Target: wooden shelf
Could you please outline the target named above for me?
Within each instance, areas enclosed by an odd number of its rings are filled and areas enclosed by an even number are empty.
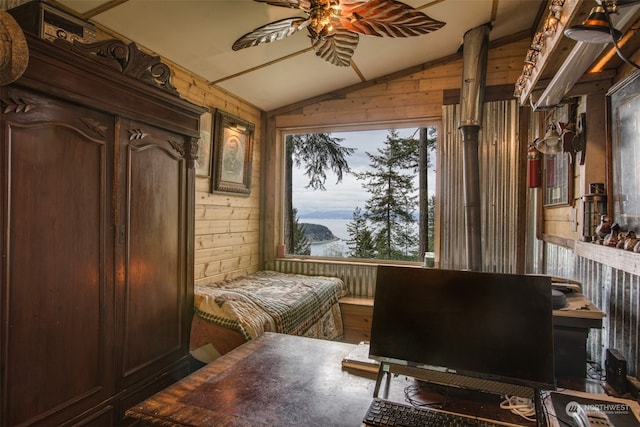
[[[640,275],[640,254],[615,248],[604,246],[598,244],[576,241],[574,247],[574,253],[577,255],[635,275]]]

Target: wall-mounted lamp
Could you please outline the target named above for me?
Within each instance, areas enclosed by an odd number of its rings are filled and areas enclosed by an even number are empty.
[[[569,119],[568,123],[555,122],[550,120],[543,138],[534,142],[537,150],[544,154],[553,155],[562,152],[566,152],[571,156],[570,160],[572,164],[579,155],[579,164],[584,165],[585,159],[586,137],[586,113],[576,114],[577,105],[575,104],[570,107]]]
[[[561,135],[558,131],[558,126],[554,122],[550,121],[548,126],[547,126],[545,134],[542,139],[536,142],[536,146],[537,150],[544,154],[556,154],[563,151],[563,146],[561,143]]]
[[[593,7],[587,19],[581,24],[573,26],[565,30],[564,34],[571,39],[591,43],[610,43],[619,40],[622,35],[620,31],[610,26],[609,21],[603,6],[598,5]]]
[[[589,43],[602,44],[613,43],[619,57],[628,64],[636,68],[640,68],[640,66],[629,60],[621,51],[617,43],[623,34],[613,26],[610,14],[618,13],[618,7],[640,3],[640,0],[596,0],[597,5],[593,7],[587,19],[581,24],[570,27],[564,31],[564,35],[574,40]]]

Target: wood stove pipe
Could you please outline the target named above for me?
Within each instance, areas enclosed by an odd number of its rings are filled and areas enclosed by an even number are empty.
[[[489,23],[470,30],[464,35],[463,48],[463,67],[461,97],[460,130],[462,135],[463,157],[464,201],[467,268],[472,271],[482,271],[482,245],[481,230],[479,154],[479,132],[482,121],[482,108],[484,97],[488,51],[488,37],[490,29]]]

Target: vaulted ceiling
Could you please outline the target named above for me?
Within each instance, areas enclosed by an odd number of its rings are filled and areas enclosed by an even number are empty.
[[[405,69],[455,54],[461,46],[465,32],[480,25],[491,23],[490,39],[495,40],[524,31],[530,31],[546,1],[538,0],[404,0],[405,3],[446,24],[443,28],[431,33],[409,38],[384,38],[372,36],[361,36],[350,67],[339,67],[328,63],[315,55],[306,31],[300,31],[282,40],[236,51],[231,48],[234,41],[254,29],[276,20],[304,14],[297,10],[249,0],[59,0],[57,3],[99,26],[135,42],[140,46],[162,56],[265,111],[271,110],[328,92],[378,78]]]

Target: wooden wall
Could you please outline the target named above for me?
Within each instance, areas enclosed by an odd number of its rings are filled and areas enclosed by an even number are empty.
[[[210,283],[256,271],[260,268],[260,209],[262,160],[261,156],[263,135],[261,123],[261,110],[225,92],[210,85],[203,79],[175,66],[172,66],[174,85],[184,97],[194,103],[208,107],[212,112],[219,109],[249,122],[255,125],[252,168],[251,192],[248,196],[229,193],[212,193],[211,188],[211,179],[204,177],[196,177],[195,238],[195,283]]]

